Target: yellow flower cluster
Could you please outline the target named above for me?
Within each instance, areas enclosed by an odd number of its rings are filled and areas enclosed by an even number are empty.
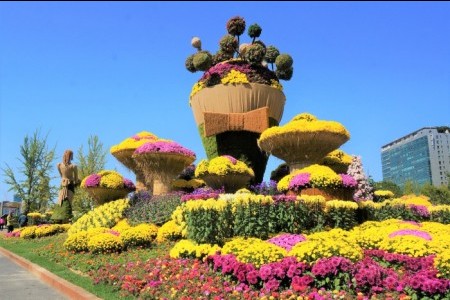
[[[278,261],[285,257],[287,254],[286,250],[283,248],[257,238],[250,238],[236,237],[223,245],[221,253],[224,254],[232,254],[236,255],[237,260],[241,262],[254,264],[258,269],[261,265],[265,264]]]
[[[34,219],[38,219],[45,218],[45,215],[38,212],[32,212],[30,213],[29,214],[28,212],[27,217]]]
[[[338,229],[334,229],[328,232],[323,232],[317,233],[307,236],[307,240],[295,245],[288,254],[290,256],[295,256],[300,261],[312,263],[321,258],[327,257],[338,256],[345,257],[353,261],[357,261],[361,259],[363,255],[363,250],[357,245],[355,240],[349,232]]]
[[[110,149],[110,153],[114,153],[123,150],[134,150],[146,143],[152,141],[158,140],[157,136],[149,132],[143,131],[139,133],[138,133],[133,137],[128,138],[123,141],[117,145],[112,146]]]
[[[281,91],[283,91],[283,87],[280,83],[279,81],[272,79],[271,80],[271,84],[270,86],[277,89]]]
[[[201,81],[197,82],[196,82],[192,88],[190,95],[190,99],[191,98],[197,93],[205,87],[205,82]]]
[[[123,214],[125,210],[129,207],[129,199],[119,199],[121,200],[112,201],[100,206],[89,212],[85,214],[76,221],[68,231],[69,235],[73,234],[80,231],[85,231],[91,228],[102,227],[106,227],[110,228],[114,226],[123,218]]]
[[[450,278],[450,250],[446,249],[437,255],[436,256],[434,260],[434,266],[439,270],[439,274],[437,274],[441,277]]]
[[[325,156],[322,160],[321,164],[328,166],[334,167],[337,166],[343,166],[344,169],[349,167],[348,166],[351,164],[352,160],[352,156],[351,156],[347,154],[343,151],[339,149],[338,149],[331,152]]]
[[[221,79],[221,83],[224,84],[232,84],[249,83],[246,74],[243,73],[236,70],[230,70],[232,71],[228,72],[226,76]]]
[[[387,199],[392,198],[394,197],[394,193],[392,191],[386,190],[378,190],[374,192],[374,195],[381,198]]]
[[[310,173],[310,178],[309,182],[312,187],[321,188],[329,187],[330,188],[339,187],[342,183],[342,178],[337,174],[329,167],[317,164],[314,164],[299,170],[295,171],[295,172],[284,177],[278,182],[277,187],[278,191],[285,191],[289,190],[289,185],[291,181],[296,175],[304,173]]]
[[[227,207],[228,203],[226,200],[220,199],[215,199],[211,198],[203,201],[189,201],[185,203],[185,208],[187,211],[202,210],[211,210],[222,211]]]
[[[171,249],[169,254],[171,258],[196,258],[201,259],[205,257],[210,255],[214,255],[218,251],[220,251],[220,247],[217,245],[201,244],[197,244],[196,242],[189,240],[181,240],[176,243],[172,249]]]
[[[187,224],[185,219],[184,218],[184,214],[183,214],[185,206],[185,204],[181,204],[183,205],[179,205],[174,211],[171,216],[171,220],[175,222],[175,223],[179,228],[180,231],[181,229],[181,235],[184,239],[187,235]]]
[[[433,254],[435,253],[435,250],[429,247],[429,242],[420,237],[415,236],[411,235],[404,235],[402,236],[396,236],[391,238],[387,238],[380,242],[379,249],[394,253],[398,253],[408,255],[415,257],[421,257]]]
[[[445,211],[450,211],[450,205],[435,205],[437,206],[432,206],[428,207],[428,210],[431,214],[436,212]]]
[[[292,119],[291,121],[286,124],[282,126],[275,126],[267,129],[260,135],[260,140],[263,140],[269,137],[276,135],[282,135],[299,132],[304,133],[322,133],[326,132],[345,136],[348,140],[350,138],[350,134],[342,124],[338,122],[334,121],[317,120],[317,118],[312,115],[308,114],[300,114]]]
[[[101,178],[99,186],[104,187],[116,189],[122,188],[124,187],[123,178],[118,172],[109,170],[104,170],[102,171],[97,174],[101,176]]]
[[[326,212],[330,210],[331,209],[340,209],[353,210],[357,210],[358,208],[358,204],[355,202],[351,201],[333,200],[329,200],[331,201],[327,201],[326,204],[325,210]]]
[[[89,236],[87,231],[82,231],[69,235],[63,245],[68,251],[80,252],[84,251],[88,251],[88,245],[87,245],[89,238]]]
[[[125,218],[121,220],[115,225],[111,229],[118,232],[122,234],[124,232],[130,228],[133,227],[127,222],[129,221]]]
[[[201,161],[197,166],[195,172],[195,177],[201,177],[202,175],[213,174],[217,175],[222,176],[230,174],[247,174],[251,176],[255,176],[253,170],[247,166],[244,162],[237,160],[235,164],[232,163],[228,157],[222,156],[214,158],[209,161],[205,159]]]
[[[87,243],[87,247],[90,252],[95,253],[106,253],[119,252],[124,248],[124,244],[120,236],[116,236],[110,233],[100,233],[90,237]]]
[[[233,211],[238,206],[248,206],[249,202],[259,203],[263,205],[269,205],[274,203],[274,202],[271,196],[260,195],[250,194],[235,194],[235,196],[231,201],[233,209]]]
[[[170,220],[161,226],[158,230],[156,241],[160,243],[169,240],[176,240],[181,238],[182,234],[182,230],[180,226],[174,221],[176,220]]]
[[[158,227],[153,224],[140,224],[134,227],[130,227],[128,230],[126,230],[120,235],[123,241],[125,247],[136,246],[141,246],[150,245],[154,240],[158,232]]]
[[[54,235],[62,232],[66,232],[70,227],[70,224],[58,225],[60,224],[52,224],[52,225],[30,226],[25,227],[21,229],[20,233],[20,237],[25,239],[40,238],[42,237]]]

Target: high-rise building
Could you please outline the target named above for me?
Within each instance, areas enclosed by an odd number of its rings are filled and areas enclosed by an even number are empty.
[[[439,127],[425,127],[398,139],[381,147],[382,168],[383,180],[388,180],[393,182],[400,186],[404,186],[405,182],[412,181],[422,184],[429,183],[433,184],[434,186],[447,185],[449,179],[447,175],[450,171],[450,127],[444,126]]]

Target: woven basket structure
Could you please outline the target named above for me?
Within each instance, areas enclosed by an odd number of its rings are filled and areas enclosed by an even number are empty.
[[[135,161],[132,157],[133,153],[134,153],[135,149],[123,149],[112,153],[113,156],[121,163],[127,168],[133,172],[136,176],[136,189],[137,191],[142,190],[146,190],[144,189],[150,190],[152,189],[153,181],[151,181],[147,182],[142,172],[138,167]]]
[[[333,200],[347,200],[352,201],[353,199],[353,189],[343,188],[333,188],[335,189],[327,188],[305,188],[307,189],[303,189],[297,194],[302,195],[306,195],[315,196],[319,195],[324,197],[326,201]]]
[[[147,153],[142,153],[133,155],[133,158],[144,175],[146,182],[153,181],[153,194],[158,195],[166,193],[171,190],[171,183],[173,179],[195,160],[195,157],[190,156],[186,156],[176,153],[151,152]]]
[[[327,131],[307,132],[297,131],[272,135],[258,141],[258,144],[261,149],[285,161],[289,166],[291,174],[297,170],[302,168],[319,162],[330,152],[338,148],[349,139],[347,135]]]
[[[111,201],[121,199],[126,197],[128,193],[132,192],[131,190],[122,188],[123,189],[115,189],[103,187],[85,187],[85,189],[95,201],[96,206],[98,206],[106,203]]]
[[[246,187],[249,181],[251,180],[252,176],[245,174],[232,174],[224,175],[206,174],[199,177],[205,181],[207,185],[214,189],[220,189],[223,187],[226,193],[233,193],[242,188]]]

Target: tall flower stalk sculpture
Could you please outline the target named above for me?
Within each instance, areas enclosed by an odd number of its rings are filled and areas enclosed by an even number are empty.
[[[254,182],[262,181],[268,158],[268,154],[258,149],[257,140],[262,132],[271,126],[279,124],[284,110],[285,99],[279,79],[289,80],[293,73],[293,61],[291,56],[287,54],[281,54],[275,46],[267,46],[260,39],[262,28],[255,23],[248,28],[248,34],[251,39],[251,43],[241,43],[240,36],[245,32],[246,22],[242,17],[233,17],[226,23],[227,33],[219,40],[219,50],[214,54],[201,49],[201,40],[197,37],[193,38],[191,44],[198,51],[188,57],[185,63],[187,70],[191,72],[202,71],[203,75],[193,86],[190,96],[190,103],[194,116],[208,159],[212,159],[219,156],[228,155],[247,161],[255,174]]]

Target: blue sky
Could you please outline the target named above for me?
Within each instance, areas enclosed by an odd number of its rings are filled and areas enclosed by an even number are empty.
[[[134,134],[144,130],[175,141],[197,153],[197,162],[206,157],[188,102],[192,85],[201,77],[201,73],[189,73],[184,66],[185,58],[196,51],[189,43],[193,36],[201,37],[203,49],[215,52],[218,48],[218,41],[226,32],[225,24],[229,18],[238,15],[246,20],[247,26],[257,22],[262,28],[261,40],[268,45],[274,45],[294,58],[294,77],[289,81],[282,81],[287,99],[281,125],[301,112],[310,112],[320,119],[340,121],[350,132],[352,138],[340,148],[348,153],[361,156],[366,174],[382,181],[380,148],[393,140],[426,126],[450,125],[450,2],[231,2],[0,2],[0,163],[3,168],[7,162],[16,172],[19,167],[19,150],[25,136],[39,129],[44,137],[48,132],[48,145],[56,147],[56,166],[66,148],[76,150],[83,144],[86,150],[88,137],[96,134],[107,149]],[[126,170],[108,152],[106,169],[116,169],[126,177],[134,179],[133,174]],[[9,192],[2,173],[0,177],[0,200],[11,200],[13,192]],[[282,161],[272,157],[267,167],[265,179]],[[240,42],[250,42],[245,33]]]

